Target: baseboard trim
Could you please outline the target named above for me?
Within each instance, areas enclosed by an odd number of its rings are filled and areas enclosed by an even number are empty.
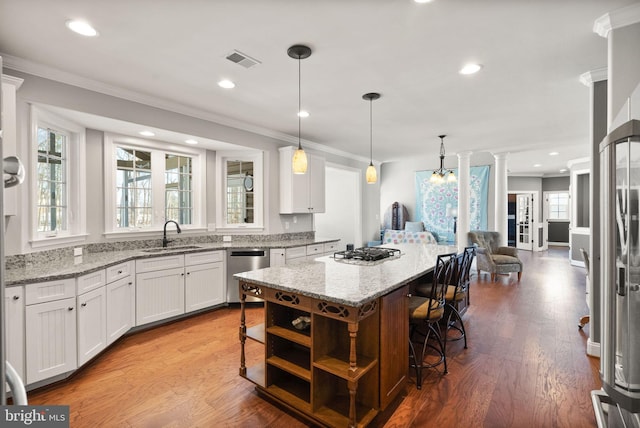
[[[587,352],[586,350],[587,355],[600,358],[601,354],[601,347],[600,343],[591,341],[590,337],[587,341]]]

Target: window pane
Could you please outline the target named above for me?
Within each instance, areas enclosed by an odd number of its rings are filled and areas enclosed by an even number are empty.
[[[191,216],[192,180],[192,174],[191,167],[192,161],[190,157],[167,154],[165,156],[165,218],[174,220],[181,224],[191,224],[192,221]]]
[[[68,137],[65,133],[39,126],[37,133],[37,145],[38,151],[36,173],[37,171],[37,196],[37,209],[36,228],[37,232],[55,232],[67,230],[67,184],[66,179],[67,145]]]
[[[117,147],[116,152],[116,163],[117,167],[116,176],[116,227],[147,227],[152,225],[152,194],[150,165],[151,153],[147,151],[141,151],[131,148]]]

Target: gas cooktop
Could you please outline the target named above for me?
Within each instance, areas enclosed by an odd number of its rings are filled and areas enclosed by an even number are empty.
[[[362,247],[350,250],[341,251],[334,253],[334,259],[365,261],[368,262],[378,261],[392,257],[400,257],[400,250],[380,247]]]

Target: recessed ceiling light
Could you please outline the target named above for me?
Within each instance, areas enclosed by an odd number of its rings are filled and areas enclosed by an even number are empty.
[[[550,152],[549,155],[552,156],[556,156],[560,153],[558,152],[557,152],[553,151],[555,152]]]
[[[219,80],[218,85],[222,88],[227,89],[231,89],[235,87],[235,83],[227,79],[225,79],[220,81]]]
[[[184,141],[186,142],[185,143],[193,145],[197,145],[198,143],[199,142],[193,139],[188,139]]]
[[[425,3],[429,3],[433,1],[434,0],[414,0],[415,3],[421,3],[419,4]]]
[[[460,74],[467,75],[474,74],[478,72],[482,67],[482,65],[473,63],[468,63],[470,64],[465,64],[459,71]]]
[[[561,169],[558,171],[562,173],[567,172],[567,169],[563,169],[565,168]]]
[[[302,110],[298,113],[298,116],[302,118],[306,118],[309,117],[309,112]]]
[[[540,164],[534,164],[533,167],[537,168],[543,166]]]
[[[139,134],[147,137],[151,137],[155,136],[155,133],[151,132],[153,131],[146,130],[142,130],[144,131],[140,131]]]
[[[94,37],[98,35],[98,32],[90,24],[85,21],[79,20],[68,20],[65,24],[70,30],[78,34],[89,37]]]

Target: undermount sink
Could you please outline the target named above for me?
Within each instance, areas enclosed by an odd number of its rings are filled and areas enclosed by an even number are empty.
[[[188,245],[184,246],[162,247],[157,248],[153,248],[141,250],[142,252],[153,253],[169,251],[175,251],[193,249],[197,249],[201,248],[200,246],[192,245]]]

